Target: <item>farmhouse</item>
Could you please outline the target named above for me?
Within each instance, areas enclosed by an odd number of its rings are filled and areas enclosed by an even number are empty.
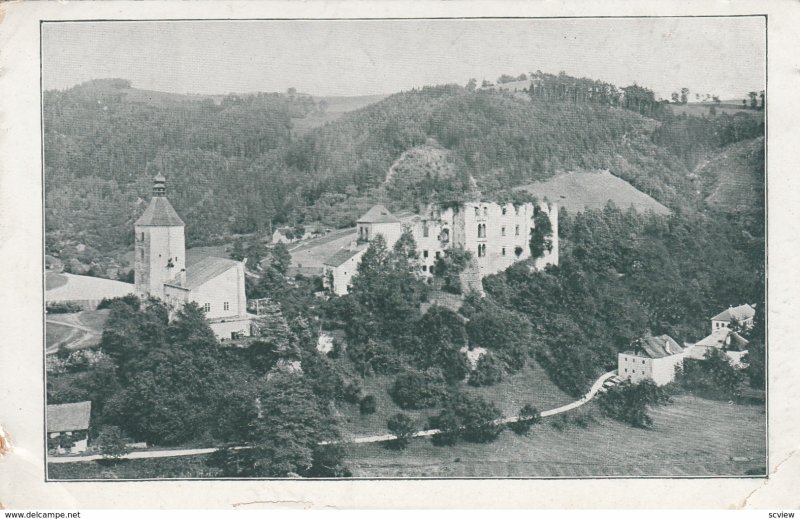
[[[675,366],[681,363],[687,355],[687,351],[668,335],[646,336],[636,341],[632,350],[618,354],[618,376],[623,380],[627,379],[634,383],[647,379],[651,380],[658,385],[664,385],[673,381],[675,374]]]
[[[736,307],[730,307],[715,316],[711,318],[712,332],[719,329],[731,327],[734,321],[744,328],[751,328],[753,325],[753,320],[755,313],[755,309],[747,303]]]
[[[188,302],[196,302],[203,310],[216,337],[223,339],[250,335],[250,325],[253,315],[247,313],[244,279],[244,263],[221,258],[207,257],[186,268],[184,224],[166,197],[166,180],[160,173],[154,180],[153,196],[147,208],[135,224],[135,292],[140,298],[155,297],[167,302],[173,314]]]
[[[368,245],[378,234],[382,235],[388,247],[392,247],[406,227],[410,230],[416,242],[420,265],[420,276],[431,277],[437,259],[448,249],[458,248],[472,252],[479,278],[502,271],[516,262],[531,258],[529,241],[535,226],[534,218],[536,209],[532,203],[515,204],[511,203],[503,204],[492,202],[467,202],[462,204],[445,206],[431,203],[423,212],[400,219],[381,205],[374,206],[357,221],[357,242],[334,253],[325,263],[323,277],[327,286],[340,296],[346,293],[361,256]],[[537,208],[548,217],[552,226],[551,246],[540,258],[535,259],[535,268],[543,269],[546,265],[558,265],[558,207],[554,204],[542,204]]]
[[[88,431],[90,423],[91,407],[91,401],[52,405],[47,405],[47,418],[48,450],[60,454],[70,453],[74,454],[86,452],[88,444]]]

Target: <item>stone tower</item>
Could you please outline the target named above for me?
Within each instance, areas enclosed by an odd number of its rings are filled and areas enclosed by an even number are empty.
[[[185,249],[184,224],[166,197],[166,180],[160,173],[154,178],[153,195],[151,201],[141,216],[135,223],[135,256],[134,265],[136,294],[143,298],[151,296],[164,300],[164,283],[178,275],[185,267]]]

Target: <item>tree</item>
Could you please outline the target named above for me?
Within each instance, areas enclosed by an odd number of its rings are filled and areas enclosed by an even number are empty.
[[[497,384],[502,381],[503,375],[503,369],[501,365],[491,353],[486,353],[480,357],[474,370],[470,373],[468,381],[469,385],[478,387],[483,386],[489,386]]]
[[[681,104],[686,104],[688,103],[689,89],[685,87],[684,87],[682,88],[681,89]]]
[[[680,99],[679,94],[678,92],[673,92],[671,95],[671,99],[673,104],[678,104],[680,103]]]
[[[360,414],[364,415],[373,414],[376,412],[376,398],[372,395],[366,395],[360,400],[359,404]]]
[[[460,275],[467,267],[473,257],[472,252],[461,248],[452,248],[444,250],[444,254],[437,258],[432,268],[434,275],[444,281],[443,289],[448,292],[459,294],[462,292]]]
[[[552,223],[548,214],[537,204],[534,207],[534,227],[531,231],[531,235],[529,243],[531,254],[531,258],[536,259],[540,258],[547,252],[552,251]]]
[[[397,375],[389,393],[395,403],[403,409],[419,409],[436,407],[440,404],[447,393],[445,379],[440,369],[431,369],[420,371],[408,369]]]
[[[459,395],[451,404],[460,420],[462,425],[461,436],[464,440],[477,443],[488,443],[494,441],[504,429],[504,425],[497,422],[502,418],[502,413],[493,403],[489,402],[478,396]]]
[[[763,111],[765,109],[766,99],[766,95],[764,90],[761,90],[759,94],[760,102],[759,109]]]
[[[541,422],[541,415],[537,408],[530,404],[526,404],[519,410],[518,420],[509,424],[509,428],[515,433],[521,435],[527,435],[532,426],[540,422]]]
[[[758,93],[754,91],[749,91],[748,95],[750,102],[750,108],[754,110],[758,109]]]
[[[388,429],[392,435],[396,436],[396,438],[387,442],[386,446],[398,450],[403,450],[408,446],[413,435],[416,431],[416,427],[412,418],[403,413],[397,413],[389,418],[387,424]]]
[[[598,401],[602,410],[610,417],[640,428],[649,428],[652,424],[652,418],[647,414],[648,406],[668,403],[669,398],[662,388],[658,387],[651,380],[643,380],[636,384],[632,384],[629,379],[621,384],[611,388],[599,397]]]
[[[437,415],[429,417],[429,427],[440,430],[430,438],[432,443],[437,446],[451,446],[456,444],[460,435],[461,421],[452,408],[448,407]]]
[[[475,78],[470,78],[467,83],[465,87],[466,90],[470,92],[474,92],[476,88],[477,84],[477,82]]]
[[[470,319],[466,326],[467,332],[471,346],[480,346],[492,349],[505,364],[508,370],[514,373],[523,367],[532,342],[532,330],[531,325],[527,318],[519,313],[501,308],[493,304],[488,303],[483,305]]]
[[[109,459],[120,459],[131,451],[127,444],[127,440],[119,427],[113,426],[104,426],[97,438],[96,442],[100,451],[104,458]]]
[[[300,356],[300,352],[297,344],[297,338],[292,332],[279,306],[274,301],[267,301],[262,307],[260,316],[253,323],[257,331],[257,335],[263,342],[268,344],[272,351],[280,358],[288,360],[299,360]]]
[[[291,263],[291,256],[287,246],[285,243],[279,243],[274,245],[273,245],[270,251],[270,256],[269,260],[270,266],[283,275],[285,276]]]
[[[726,353],[718,348],[710,348],[705,354],[703,359],[684,359],[683,366],[678,369],[676,379],[679,384],[690,390],[696,391],[701,394],[724,399],[738,398],[740,391],[739,387],[743,379],[743,374],[733,367]]]
[[[440,306],[432,306],[417,323],[416,332],[417,341],[412,342],[414,348],[411,352],[420,367],[427,368],[440,368],[448,382],[455,382],[464,379],[469,370],[467,357],[460,349],[466,344],[466,333],[463,318],[451,310]]]

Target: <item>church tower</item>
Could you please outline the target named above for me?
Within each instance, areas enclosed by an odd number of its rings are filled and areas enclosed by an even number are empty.
[[[166,197],[166,178],[159,173],[154,179],[153,196],[147,208],[135,224],[135,256],[134,265],[136,294],[143,298],[151,296],[164,300],[164,283],[177,276],[185,267],[185,249],[184,224]]]

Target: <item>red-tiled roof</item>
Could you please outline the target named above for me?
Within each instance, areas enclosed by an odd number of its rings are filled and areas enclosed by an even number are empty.
[[[184,226],[184,223],[178,215],[167,198],[158,196],[151,199],[150,203],[138,220],[135,223],[136,226]]]
[[[47,405],[47,432],[62,432],[86,430],[89,428],[91,409],[91,401],[84,401],[82,402],[52,405]]]
[[[201,260],[187,267],[185,277],[185,282],[181,283],[181,275],[177,276],[165,284],[171,286],[191,290],[220,275],[230,269],[240,264],[240,262],[228,259],[213,257],[206,257]]]
[[[401,222],[384,206],[379,204],[373,207],[357,220],[358,223],[397,223]]]
[[[741,321],[754,317],[755,311],[749,304],[745,304],[735,307],[731,307],[711,318],[714,321],[730,321],[734,319]]]

